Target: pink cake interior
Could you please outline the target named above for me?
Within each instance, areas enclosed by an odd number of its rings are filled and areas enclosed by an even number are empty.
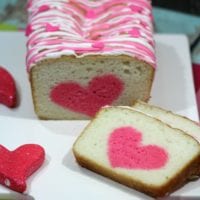
[[[102,76],[97,76],[95,77],[89,82],[88,86],[81,86],[79,83],[70,81],[71,82],[62,82],[57,85],[51,90],[50,95],[51,100],[58,105],[76,112],[80,112],[89,116],[93,117],[96,113],[102,106],[109,105],[115,100],[117,99],[123,90],[123,82],[118,78],[113,75],[106,75]]]
[[[158,169],[164,167],[167,162],[168,158],[168,154],[166,150],[154,144],[148,145],[143,145],[142,142],[142,136],[143,134],[139,131],[133,128],[134,127],[121,127],[114,130],[110,135],[108,143],[108,156],[112,167],[117,167],[131,169],[140,169],[147,170]]]

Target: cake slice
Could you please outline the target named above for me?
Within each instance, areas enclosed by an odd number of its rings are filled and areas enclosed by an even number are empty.
[[[98,113],[96,117],[85,129],[74,144],[73,149],[74,154],[78,163],[82,166],[109,178],[154,197],[160,197],[169,194],[187,182],[190,177],[198,174],[197,169],[200,165],[200,145],[196,140],[187,134],[180,130],[172,128],[160,121],[135,110],[121,107],[105,107]]]
[[[133,108],[134,109],[156,118],[160,120],[174,128],[180,129],[182,130],[193,137],[199,142],[200,142],[200,124],[194,121],[193,121],[186,117],[176,114],[172,112],[156,106],[151,105],[141,101],[138,101],[134,103]]]

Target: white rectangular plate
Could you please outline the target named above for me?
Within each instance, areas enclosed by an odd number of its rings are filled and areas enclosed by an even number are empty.
[[[127,200],[152,199],[141,193],[103,177],[80,167],[76,163],[71,150],[73,144],[77,137],[89,121],[46,121],[38,120],[33,110],[29,81],[25,68],[25,56],[26,52],[25,43],[26,40],[23,33],[0,33],[0,65],[4,66],[12,73],[15,78],[19,95],[19,106],[14,109],[9,109],[0,104],[0,143],[11,150],[25,143],[36,143],[41,145],[46,149],[47,158],[44,166],[28,179],[26,195],[21,195],[0,186],[0,197],[9,199],[33,199],[40,200],[71,199],[75,200],[82,199],[106,199]],[[198,121],[198,117],[191,69],[190,58],[187,39],[182,35],[156,35],[156,46],[158,62],[158,68],[153,86],[151,102],[152,103],[186,116],[194,120]],[[194,197],[200,197],[200,181],[189,183],[173,194],[173,196]],[[12,197],[7,198],[7,195],[11,195]]]

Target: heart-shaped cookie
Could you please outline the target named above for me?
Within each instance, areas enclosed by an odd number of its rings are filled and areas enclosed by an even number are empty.
[[[0,145],[0,183],[5,186],[15,191],[20,192],[24,192],[26,189],[26,179],[40,167],[44,161],[45,155],[44,149],[40,146],[35,144],[27,144],[19,147],[15,150],[14,151],[10,151],[4,147],[5,146]]]
[[[0,66],[0,102],[8,107],[15,107],[16,105],[16,89],[15,82],[12,76],[7,70]]]
[[[168,155],[165,149],[154,144],[150,145],[143,145],[142,142],[142,133],[139,131],[131,127],[122,127],[114,130],[111,134],[109,138],[108,145],[108,156],[112,167],[117,167],[129,169],[136,169],[149,170],[162,168],[166,164],[168,159]]]
[[[109,74],[110,75],[97,76],[92,79],[89,83],[88,86],[81,86],[79,83],[75,82],[62,82],[57,85],[52,89],[50,93],[50,97],[52,101],[53,102],[64,108],[90,116],[94,116],[96,113],[102,106],[109,105],[118,98],[121,93],[123,90],[123,83],[120,79],[113,75]]]

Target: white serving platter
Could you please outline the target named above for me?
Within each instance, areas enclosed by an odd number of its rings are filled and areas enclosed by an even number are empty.
[[[153,199],[141,193],[87,170],[82,168],[76,163],[71,150],[73,144],[79,134],[88,123],[88,121],[46,121],[38,120],[34,112],[33,107],[27,73],[25,69],[26,39],[23,33],[13,32],[2,32],[0,35],[0,64],[8,69],[13,75],[16,81],[20,99],[18,107],[14,109],[9,109],[0,104],[0,143],[11,150],[25,143],[36,143],[42,145],[46,151],[46,160],[44,165],[33,175],[27,181],[28,188],[24,195],[18,194],[0,185],[0,199],[46,200],[65,199],[71,199],[75,200],[84,199],[91,199],[100,200],[105,199],[126,200]],[[151,103],[176,112],[197,121],[199,120],[197,110],[191,67],[190,57],[187,38],[183,35],[156,35],[156,47],[158,66],[152,91]],[[185,199],[194,198],[200,199],[200,180],[191,182],[175,192],[172,196],[179,198],[181,197]]]

